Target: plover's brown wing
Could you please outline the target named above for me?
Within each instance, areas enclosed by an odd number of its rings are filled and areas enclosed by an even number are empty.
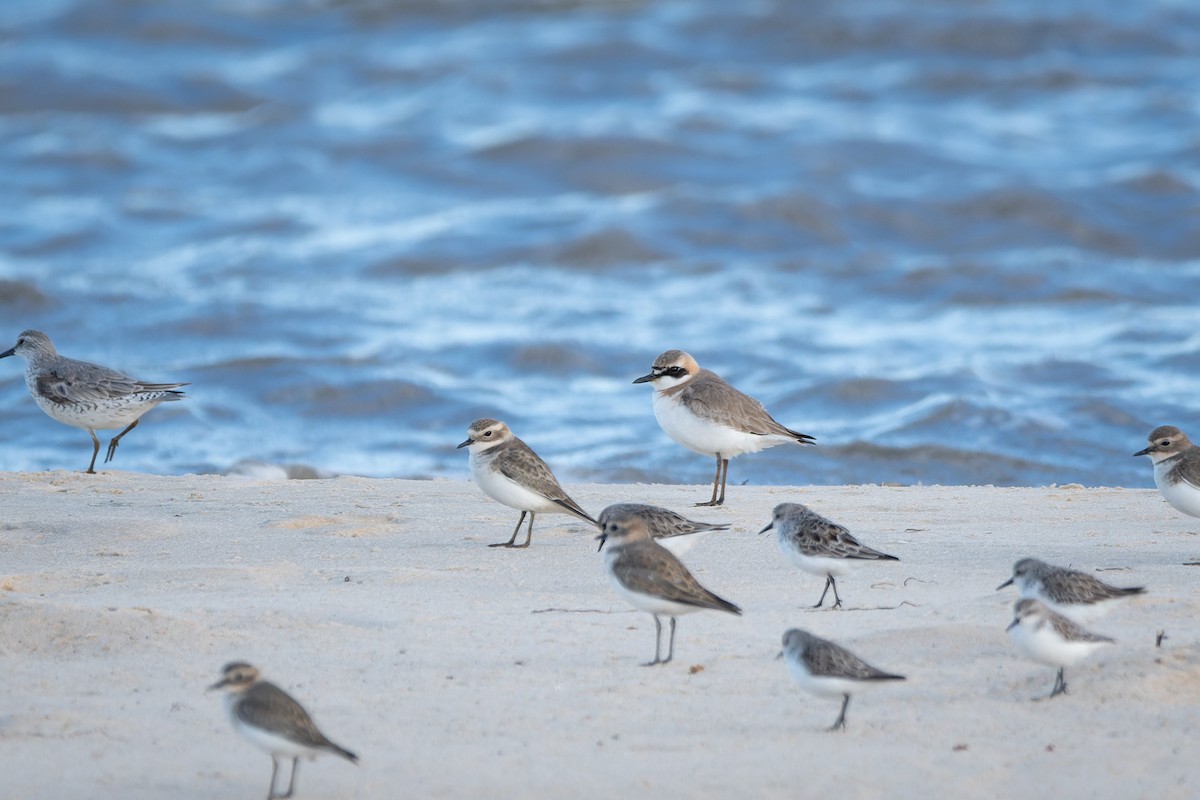
[[[872,666],[848,650],[830,641],[812,637],[806,644],[803,651],[802,659],[809,672],[814,676],[847,678],[854,680],[905,680],[904,676],[888,673]]]
[[[235,713],[239,719],[248,724],[276,734],[309,747],[326,750],[339,754],[353,762],[357,762],[357,756],[328,739],[317,727],[305,709],[287,693],[266,681],[257,683],[245,692],[235,705]]]
[[[697,415],[729,428],[750,434],[787,436],[803,444],[815,440],[812,436],[794,431],[779,423],[770,415],[759,401],[737,389],[716,374],[706,369],[701,369],[691,381],[681,385],[681,400],[687,408]]]
[[[527,445],[517,437],[513,436],[511,440],[495,448],[494,465],[500,472],[511,480],[545,497],[560,506],[565,510],[595,525],[595,520],[572,499],[563,490],[547,464]]]
[[[652,542],[643,542],[621,548],[612,561],[612,574],[630,591],[686,605],[725,611],[740,615],[741,611],[739,607],[703,587],[677,558],[663,547]]]
[[[1144,587],[1116,587],[1099,580],[1088,574],[1072,570],[1056,570],[1044,575],[1042,579],[1043,589],[1046,596],[1059,603],[1088,603],[1142,593],[1145,591]]]
[[[1194,445],[1181,452],[1175,464],[1167,473],[1168,480],[1174,483],[1182,481],[1196,487],[1200,488],[1200,448]]]

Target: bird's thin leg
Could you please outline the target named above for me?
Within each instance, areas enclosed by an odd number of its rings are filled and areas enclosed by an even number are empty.
[[[827,574],[827,580],[825,585],[821,596],[817,604],[811,607],[815,609],[821,607],[825,598],[832,581],[832,576]]]
[[[670,617],[669,648],[667,657],[663,663],[669,663],[673,658],[673,651],[676,623],[676,617]]]
[[[267,800],[275,800],[276,796],[275,790],[278,767],[278,761],[276,757],[272,755],[271,757],[272,763],[272,771],[271,780],[269,788],[269,792]]]
[[[522,511],[521,515],[511,537],[507,542],[490,544],[489,547],[513,547],[517,536],[528,512]],[[529,524],[532,525],[532,519]]]
[[[91,461],[87,470],[87,474],[95,474],[94,465],[100,447],[100,443],[93,429],[88,428],[88,431],[93,441],[94,445],[93,455]]]
[[[845,730],[845,718],[846,712],[850,698],[850,694],[844,694],[841,709],[839,716],[833,725],[826,730],[830,731]]]
[[[1067,693],[1067,685],[1065,681],[1064,668],[1060,668],[1057,674],[1055,684],[1049,697],[1053,697],[1058,695]]]
[[[657,614],[652,614],[656,627],[656,635],[655,656],[653,661],[643,663],[642,666],[652,666],[663,663],[660,658],[661,622]]]
[[[730,468],[730,461],[726,458],[721,458],[721,453],[716,453],[716,473],[713,477],[713,497],[708,500],[708,503],[697,503],[696,506],[718,506],[725,502],[725,476]],[[719,487],[721,494],[719,499],[716,494]]]
[[[829,574],[828,579],[829,584],[832,588],[835,596],[835,604],[831,607],[835,609],[841,607],[842,603],[837,591],[835,578]]]
[[[134,420],[130,425],[110,441],[106,455],[105,463],[112,461],[121,438],[137,426],[140,418]]]
[[[513,547],[526,548],[530,545],[532,533],[532,529],[536,515],[535,512],[530,512],[526,538],[522,545],[515,545]]]
[[[285,794],[278,796],[282,799],[284,799],[292,797],[294,791],[299,760],[298,756],[293,758],[291,774],[287,791]]]

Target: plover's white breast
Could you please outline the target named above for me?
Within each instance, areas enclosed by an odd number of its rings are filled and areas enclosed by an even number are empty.
[[[471,452],[468,459],[471,475],[476,484],[491,498],[505,505],[518,510],[538,512],[559,512],[566,513],[562,507],[540,494],[501,473],[495,466],[493,458]]]
[[[755,452],[789,441],[787,437],[771,434],[761,435],[742,432],[696,414],[678,399],[678,395],[670,395],[656,391],[653,400],[654,413],[663,431],[675,442],[699,454],[713,456],[718,453],[725,458],[731,458],[744,453]]]
[[[1154,466],[1154,477],[1155,483],[1162,495],[1173,508],[1189,516],[1200,517],[1200,489],[1182,480],[1173,482],[1169,479],[1168,474],[1175,465],[1175,459],[1156,462]]]
[[[275,756],[291,758],[316,756],[320,751],[316,749],[296,742],[278,734],[250,724],[239,718],[236,712],[236,704],[240,698],[235,695],[226,695],[226,707],[235,730],[254,745],[264,751]]]

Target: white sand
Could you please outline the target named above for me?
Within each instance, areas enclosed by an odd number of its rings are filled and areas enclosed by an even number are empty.
[[[224,477],[57,473],[0,476],[0,796],[7,798],[265,798],[270,760],[231,731],[219,695],[203,693],[226,660],[247,659],[307,706],[328,736],[362,756],[358,767],[333,757],[301,765],[298,798],[510,797],[527,798],[693,797],[986,798],[1005,796],[1190,798],[1200,796],[1200,592],[1199,524],[1176,513],[1153,490],[734,486],[723,509],[689,509],[708,487],[593,485],[568,488],[593,515],[609,503],[640,500],[735,526],[698,544],[684,559],[705,585],[744,607],[743,618],[709,611],[680,618],[675,663],[650,669],[654,622],[621,602],[609,586],[590,529],[564,516],[539,518],[530,550],[489,549],[486,543],[507,540],[518,514],[489,501],[471,483],[352,479],[270,482]],[[1015,591],[993,591],[1026,554],[1091,570],[1107,581],[1150,589],[1092,627],[1119,642],[1067,673],[1071,694],[1046,702],[1029,701],[1051,689],[1054,670],[1021,660],[1004,634]],[[755,536],[778,501],[804,501],[903,562],[871,565],[839,584],[848,609],[809,611],[822,583],[785,563],[771,535]],[[910,679],[855,698],[845,734],[825,734],[839,704],[803,694],[775,658],[785,628],[805,626]]]

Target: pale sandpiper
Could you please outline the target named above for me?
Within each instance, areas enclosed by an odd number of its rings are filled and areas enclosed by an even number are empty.
[[[0,358],[16,355],[26,359],[25,379],[28,389],[38,406],[52,419],[71,426],[86,429],[93,440],[94,451],[86,473],[95,474],[94,466],[100,446],[95,430],[124,429],[109,442],[104,463],[112,461],[121,438],[137,426],[141,416],[160,403],[184,399],[184,393],[176,390],[189,383],[146,383],[110,368],[61,356],[47,335],[37,330],[26,330],[20,334],[14,347],[0,354]]]

